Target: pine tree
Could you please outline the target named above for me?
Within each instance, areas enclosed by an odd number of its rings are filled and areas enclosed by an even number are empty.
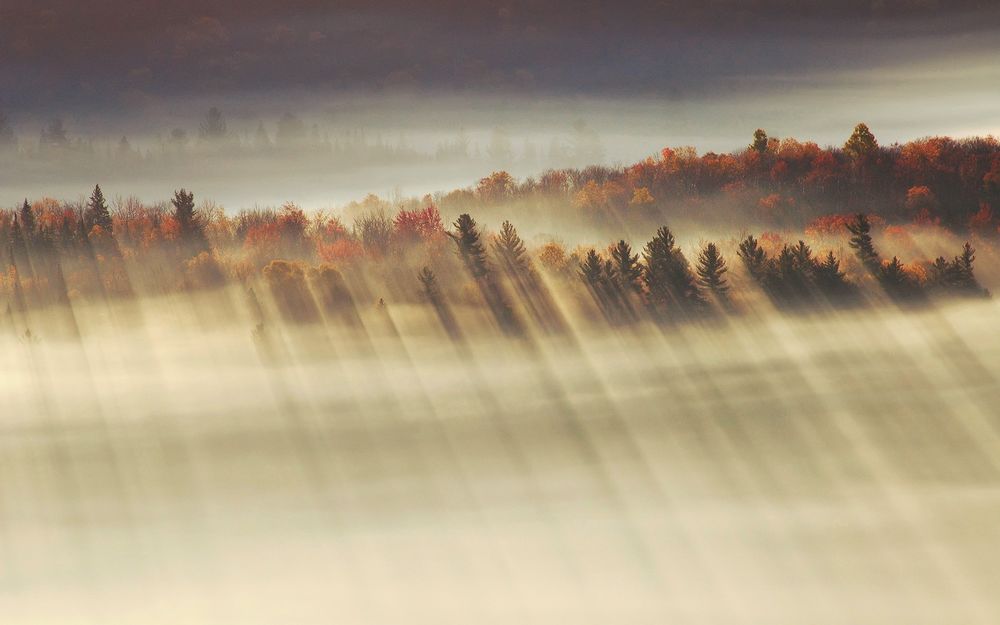
[[[643,252],[645,267],[643,278],[653,308],[669,309],[676,306],[683,311],[704,303],[698,290],[695,278],[682,252],[675,247],[675,240],[670,228],[660,227],[653,239],[648,242]]]
[[[943,256],[938,256],[930,267],[929,276],[929,282],[933,287],[938,288],[947,289],[954,286],[955,278],[955,268],[953,264],[946,260]]]
[[[104,195],[99,185],[96,186],[87,203],[84,215],[84,221],[88,232],[95,226],[99,226],[103,230],[110,235],[113,231],[112,220]]]
[[[639,254],[633,254],[631,246],[624,240],[620,240],[610,249],[610,258],[613,270],[613,277],[623,293],[638,293],[641,289],[642,267],[639,262]]]
[[[924,295],[919,283],[915,278],[908,273],[900,260],[896,256],[882,266],[878,278],[881,285],[889,297],[898,302],[911,302],[921,299]]]
[[[447,233],[457,244],[459,255],[469,273],[475,281],[483,297],[501,328],[507,334],[520,334],[523,329],[520,321],[509,301],[504,289],[496,277],[488,262],[486,251],[476,221],[468,214],[463,212],[454,223],[455,233]]]
[[[879,256],[874,247],[873,241],[870,232],[870,223],[867,217],[864,213],[858,213],[853,220],[845,224],[852,235],[849,242],[850,247],[855,250],[856,255],[865,267],[867,269],[873,273],[877,274],[880,268]]]
[[[850,282],[846,278],[845,273],[840,270],[840,262],[835,256],[833,252],[829,251],[824,259],[814,264],[814,282],[819,292],[825,296],[829,302],[838,301],[842,302],[856,294],[855,290]]]
[[[429,267],[425,266],[418,274],[418,279],[421,285],[423,294],[428,301],[432,303],[439,301],[441,295],[435,275]]]
[[[503,264],[508,273],[515,275],[524,275],[530,268],[526,249],[514,226],[508,221],[504,221],[498,234],[493,240],[493,249]]]
[[[31,207],[27,199],[25,199],[19,211],[19,215],[23,231],[25,238],[29,243],[34,241],[36,233],[36,220]]]
[[[708,243],[700,253],[696,271],[701,285],[713,293],[719,299],[725,298],[729,290],[727,282],[723,276],[728,270],[725,261],[715,243]]]
[[[460,257],[474,279],[478,280],[489,277],[490,270],[485,249],[481,241],[481,236],[475,221],[468,213],[462,213],[454,223],[455,233],[448,233],[456,242]]]
[[[829,251],[826,257],[820,262],[816,263],[814,270],[815,281],[822,291],[834,291],[839,285],[846,284],[846,275],[840,269],[840,262],[835,256],[833,252]]]
[[[971,246],[969,242],[966,242],[963,247],[962,253],[954,259],[958,280],[963,287],[978,287],[974,274],[973,267],[975,259],[975,250]]]
[[[605,274],[605,264],[594,249],[590,249],[585,257],[585,259],[580,265],[579,273],[586,284],[598,294],[603,295],[603,290]]]
[[[978,282],[974,274],[975,250],[968,241],[963,246],[962,253],[954,259],[951,264],[952,270],[952,281],[957,289],[966,293],[979,294],[987,294]]]
[[[796,246],[791,249],[796,269],[805,279],[812,278],[816,263],[813,257],[811,248],[803,241],[799,240]]]
[[[737,253],[751,277],[759,281],[763,278],[767,262],[767,254],[759,245],[758,241],[752,235],[748,235],[739,245]]]

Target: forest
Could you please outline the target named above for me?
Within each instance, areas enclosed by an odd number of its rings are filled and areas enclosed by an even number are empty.
[[[350,318],[353,310],[402,304],[428,305],[451,337],[462,335],[454,306],[486,310],[495,330],[508,335],[564,332],[570,319],[621,326],[646,320],[658,324],[742,314],[763,304],[785,311],[822,310],[889,303],[911,307],[948,297],[988,297],[974,270],[978,248],[991,259],[999,225],[992,209],[1000,203],[1000,142],[991,137],[956,140],[940,136],[884,147],[864,123],[841,146],[825,148],[757,130],[746,149],[728,154],[698,153],[693,148],[669,148],[632,166],[553,170],[519,181],[504,171],[493,172],[471,187],[393,202],[372,195],[336,210],[305,211],[293,203],[231,211],[179,188],[168,202],[147,203],[135,197],[108,198],[98,184],[83,203],[30,198],[0,213],[0,240],[6,242],[0,291],[6,326],[19,334],[46,333],[30,323],[31,311],[46,308],[71,310],[74,303],[240,286],[252,301],[265,291],[283,322],[296,324]],[[605,242],[566,241],[552,235],[521,236],[514,221],[585,230]],[[679,239],[673,224],[681,224],[699,236],[727,224],[721,239]]]

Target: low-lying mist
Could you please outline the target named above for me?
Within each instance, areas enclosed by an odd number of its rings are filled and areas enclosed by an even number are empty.
[[[358,305],[356,315],[319,323],[285,322],[263,292],[254,305],[240,286],[220,290],[73,306],[80,339],[0,333],[0,396],[4,397],[0,461],[0,610],[10,623],[352,623],[517,621],[744,623],[989,623],[1000,609],[994,591],[1000,476],[997,464],[1000,343],[991,328],[996,302],[978,299],[905,312],[894,307],[792,316],[771,312],[665,327],[644,323],[614,328],[567,316],[570,331],[550,338],[505,339],[478,307],[453,307],[461,338],[448,335],[429,305]],[[50,310],[33,316],[35,328],[55,327]]]

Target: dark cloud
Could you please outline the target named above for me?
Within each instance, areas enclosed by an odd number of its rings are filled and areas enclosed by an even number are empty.
[[[949,48],[982,46],[979,34],[996,32],[999,13],[986,2],[918,0],[672,0],[641,2],[633,0],[515,0],[491,2],[440,0],[435,2],[338,0],[183,0],[152,2],[148,0],[0,0],[0,106],[17,111],[86,107],[108,110],[153,98],[232,92],[277,92],[288,89],[326,89],[529,90],[558,93],[612,94],[646,92],[672,94],[723,87],[735,76],[860,66],[920,54],[931,56],[940,51],[924,45],[929,37]],[[906,42],[919,37],[922,52]]]

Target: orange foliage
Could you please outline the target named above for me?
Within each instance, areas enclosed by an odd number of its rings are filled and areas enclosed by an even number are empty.
[[[364,256],[364,249],[360,242],[352,238],[344,237],[336,240],[330,243],[326,243],[322,241],[317,241],[317,254],[324,262],[336,264],[353,261],[359,259]]]
[[[497,171],[480,180],[476,188],[476,194],[482,201],[489,202],[497,202],[508,198],[513,194],[514,188],[514,181],[512,176],[506,171]]]

